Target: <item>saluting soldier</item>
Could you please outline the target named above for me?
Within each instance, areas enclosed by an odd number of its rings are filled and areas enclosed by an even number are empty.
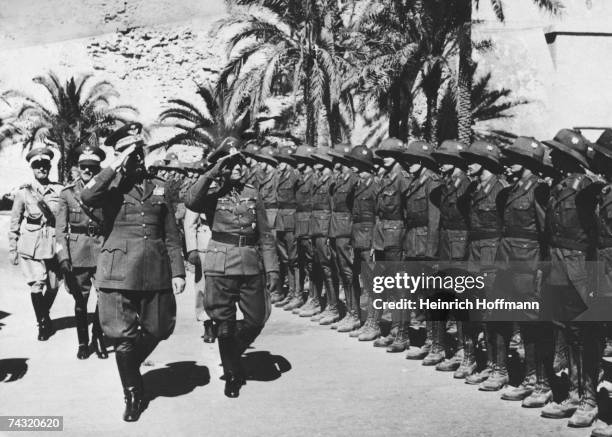
[[[328,153],[333,159],[335,173],[335,180],[332,191],[332,210],[329,231],[330,245],[337,275],[344,290],[347,310],[344,318],[331,324],[331,328],[336,329],[347,322],[351,325],[350,331],[355,324],[355,304],[354,300],[355,294],[353,277],[354,251],[351,240],[352,228],[352,210],[358,178],[357,174],[352,171],[344,157],[351,149],[350,144],[337,144]],[[360,304],[357,300],[357,309]]]
[[[373,152],[365,146],[360,145],[345,153],[344,159],[346,163],[357,176],[357,183],[355,187],[351,207],[352,226],[351,231],[351,242],[353,249],[353,256],[352,275],[353,284],[349,291],[345,290],[347,305],[347,311],[348,317],[345,322],[337,327],[338,332],[349,332],[349,337],[358,337],[363,331],[361,324],[361,314],[360,297],[363,288],[367,295],[367,308],[372,307],[374,298],[372,287],[373,274],[372,269],[373,255],[371,251],[374,227],[376,218],[376,204],[379,187],[374,175],[374,161]],[[370,326],[373,322],[370,320],[365,322]],[[368,316],[374,313],[368,310]]]
[[[281,146],[276,157],[279,162],[278,171],[278,189],[277,193],[278,211],[275,224],[278,256],[280,268],[281,284],[287,283],[287,294],[281,301],[277,302],[275,306],[283,308],[289,305],[292,300],[296,297],[299,289],[298,278],[299,278],[297,248],[297,240],[295,234],[295,216],[297,207],[296,192],[299,174],[296,169],[297,163],[294,157],[296,151],[290,146]]]
[[[376,204],[376,214],[378,218],[373,234],[372,248],[375,252],[375,261],[401,261],[403,251],[402,247],[405,234],[404,213],[404,194],[410,186],[410,175],[404,171],[399,161],[402,153],[405,149],[404,143],[396,138],[389,138],[382,141],[379,147],[375,152],[383,161],[384,174],[381,181]],[[362,332],[358,337],[359,341],[372,341],[377,340],[373,345],[377,347],[389,347],[388,351],[393,352],[397,349],[401,351],[405,350],[408,344],[408,333],[401,330],[394,323],[388,336],[381,338],[380,322],[382,318],[382,310],[369,305],[367,319]]]
[[[298,175],[295,194],[296,203],[295,224],[295,236],[297,243],[298,276],[296,280],[296,297],[283,308],[296,314],[304,310],[310,311],[315,306],[320,306],[319,300],[314,298],[315,289],[311,284],[307,300],[304,296],[305,284],[307,276],[312,282],[313,264],[313,245],[311,237],[311,218],[313,206],[313,190],[315,178],[312,155],[315,148],[301,144],[295,152],[294,156],[297,163]]]
[[[124,392],[126,406],[123,417],[124,421],[137,421],[146,405],[143,380],[140,371],[140,366],[161,340],[167,339],[174,330],[176,317],[176,301],[173,293],[183,293],[185,285],[185,272],[180,239],[173,211],[162,184],[151,178],[144,165],[143,139],[140,134],[142,127],[139,123],[131,123],[117,130],[106,139],[106,145],[115,147],[119,155],[84,187],[81,193],[82,203],[91,208],[102,208],[103,230],[104,239],[96,270],[96,285],[99,290],[98,300],[101,326],[106,336],[114,340],[116,361]]]
[[[340,319],[339,306],[339,294],[336,268],[330,245],[329,236],[332,204],[331,195],[335,182],[333,176],[333,161],[329,154],[330,148],[319,146],[313,156],[315,160],[314,168],[317,173],[313,189],[313,209],[311,219],[311,233],[314,247],[313,272],[311,279],[311,286],[314,290],[315,299],[321,300],[323,286],[326,293],[326,305],[324,311],[320,304],[309,311],[300,312],[300,317],[311,317],[311,321],[324,325],[332,324]]]
[[[215,166],[200,178],[187,193],[186,204],[190,210],[205,213],[212,230],[212,236],[207,248],[203,266],[205,277],[205,309],[217,326],[218,344],[225,377],[225,396],[232,398],[237,397],[246,377],[240,363],[241,356],[261,332],[270,314],[271,307],[268,294],[265,290],[266,283],[273,287],[278,285],[278,261],[272,229],[268,223],[264,204],[256,188],[244,183],[246,168],[243,157],[238,151],[238,140],[228,136],[208,159]],[[236,322],[236,303],[245,317],[241,323]]]
[[[45,341],[52,335],[53,330],[49,313],[59,287],[55,232],[55,216],[58,212],[60,193],[62,186],[49,180],[53,151],[46,146],[34,147],[25,157],[33,172],[34,180],[30,183],[21,186],[15,194],[11,214],[9,233],[9,260],[14,265],[20,264],[30,290],[31,299],[38,325],[38,340]]]
[[[470,185],[470,181],[467,175],[467,163],[460,154],[468,148],[458,140],[445,140],[432,154],[439,166],[442,177],[442,184],[430,196],[433,203],[438,205],[440,213],[439,248],[439,260],[444,261],[456,261],[460,263],[467,260],[468,228],[468,212],[466,202],[466,194]],[[463,346],[465,344],[462,321],[456,320],[457,328],[458,344],[455,354],[437,365],[435,370],[442,371],[454,371],[453,377],[460,379],[473,372],[476,364],[474,356],[474,344],[470,342],[467,349]],[[446,350],[445,336],[441,335],[438,340],[442,342],[442,349]],[[437,329],[444,329],[445,323],[441,321],[434,321],[433,323],[441,323],[442,327]]]
[[[403,242],[403,259],[410,261],[424,261],[436,259],[438,254],[440,210],[431,200],[431,195],[441,184],[440,178],[437,173],[437,163],[431,154],[432,146],[425,141],[412,141],[402,155],[402,159],[408,166],[412,181],[408,189],[404,194],[406,235]],[[426,327],[427,336],[431,343],[430,351],[423,358],[422,364],[428,366],[436,365],[445,359],[444,338],[446,329],[443,323],[426,320]],[[398,326],[407,333],[410,321],[410,310],[402,310],[394,313],[399,319]],[[418,358],[420,357],[408,353],[407,358]],[[406,296],[403,291],[399,296],[405,299]]]
[[[503,214],[503,233],[497,253],[496,258],[501,269],[498,275],[496,290],[502,291],[502,297],[510,300],[529,301],[539,303],[542,275],[540,262],[547,258],[544,219],[549,193],[549,187],[536,173],[541,166],[544,154],[544,146],[532,137],[518,137],[512,144],[503,150],[506,157],[515,182],[501,195],[500,201],[504,201]],[[510,387],[502,393],[502,399],[507,400],[521,401],[535,393],[533,397],[523,404],[528,407],[534,406],[532,401],[542,397],[545,403],[551,392],[543,371],[543,360],[537,360],[537,354],[542,351],[538,346],[538,338],[543,327],[538,321],[539,315],[537,310],[525,310],[521,313],[513,312],[512,319],[519,321],[519,327],[525,350],[525,375],[519,387]],[[497,358],[506,361],[514,323],[503,321],[494,324],[488,335],[499,351]],[[495,391],[503,388],[503,379],[483,382],[488,391]],[[507,368],[504,362],[497,365],[502,368]]]
[[[554,326],[562,326],[561,332],[568,347],[568,358],[570,386],[567,397],[560,402],[552,401],[542,409],[541,416],[549,418],[570,418],[568,425],[574,427],[589,427],[599,415],[594,392],[597,381],[597,362],[600,356],[590,339],[599,337],[599,328],[596,324],[573,321],[588,308],[593,290],[590,281],[591,273],[587,267],[593,259],[597,238],[597,219],[595,211],[596,202],[590,188],[594,181],[584,170],[589,167],[585,156],[590,142],[577,131],[562,128],[553,139],[544,143],[552,147],[551,156],[553,164],[562,175],[561,181],[552,187],[546,213],[546,230],[550,239],[550,272],[543,288],[543,313],[557,322]],[[551,348],[544,352],[550,379],[552,379],[552,352]],[[553,386],[553,398],[559,399],[560,395]]]
[[[97,138],[94,133],[83,147],[77,149],[80,175],[74,182],[62,190],[60,197],[60,206],[56,223],[57,255],[60,269],[64,277],[67,288],[76,303],[74,308],[78,343],[77,359],[85,359],[89,357],[89,343],[87,309],[87,304],[95,275],[97,262],[103,242],[102,231],[103,226],[101,208],[92,209],[84,205],[81,199],[81,192],[86,184],[101,171],[101,163],[105,158],[105,153],[97,144]],[[99,320],[98,306],[96,303],[92,329],[92,342],[97,356],[103,359],[108,357]]]
[[[498,206],[499,193],[509,185],[502,177],[501,152],[498,146],[486,141],[476,141],[467,150],[459,153],[469,163],[468,168],[469,174],[474,180],[470,188],[469,199],[469,224],[470,228],[468,252],[468,267],[472,272],[484,275],[485,285],[483,291],[484,296],[489,296],[495,279],[495,259],[502,231],[502,211]],[[500,359],[495,359],[497,351],[494,344],[489,344],[487,350],[487,365],[481,372],[466,376],[465,383],[470,384],[479,384],[488,379],[502,381],[504,385],[508,380],[506,368],[499,368]],[[464,329],[464,347],[469,348],[476,343],[483,324],[475,321],[467,321],[463,323]],[[465,368],[471,370],[472,365]]]

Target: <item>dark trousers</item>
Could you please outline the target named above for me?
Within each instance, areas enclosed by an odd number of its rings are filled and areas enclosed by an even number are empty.
[[[328,237],[318,236],[313,238],[314,251],[313,266],[313,274],[312,282],[315,286],[317,297],[321,297],[322,284],[325,288],[326,292],[327,305],[336,306],[338,302],[338,279],[331,247]]]
[[[297,241],[297,258],[299,274],[299,278],[296,281],[299,293],[304,292],[304,284],[306,276],[309,276],[312,281],[313,257],[313,247],[312,240],[308,237],[300,237]]]
[[[279,264],[281,276],[281,283],[287,282],[289,292],[294,292],[297,287],[295,282],[296,282],[298,263],[298,243],[293,231],[277,231],[277,237],[276,241],[277,247],[277,251],[279,258]]]
[[[65,280],[68,290],[73,297],[75,302],[75,317],[77,333],[79,344],[83,345],[88,343],[88,334],[87,305],[92,285],[92,281],[95,275],[96,268],[83,268],[75,267],[72,272],[66,275]],[[92,333],[93,337],[97,337],[102,335],[102,331],[99,319],[99,311],[97,304],[93,320]]]

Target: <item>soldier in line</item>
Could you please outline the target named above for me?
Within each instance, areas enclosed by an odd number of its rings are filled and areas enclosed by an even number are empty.
[[[31,299],[38,325],[38,340],[45,341],[52,335],[53,330],[49,313],[58,291],[59,285],[55,232],[55,215],[58,211],[62,186],[49,180],[53,151],[45,146],[34,147],[25,157],[33,172],[34,179],[31,183],[21,186],[15,194],[11,215],[9,233],[9,261],[14,265],[20,264],[30,290]]]
[[[284,307],[284,310],[299,314],[303,311],[309,311],[316,306],[320,306],[319,300],[312,294],[316,291],[312,285],[309,289],[308,299],[304,298],[304,293],[306,277],[312,278],[313,258],[313,246],[311,236],[310,222],[312,213],[313,201],[312,195],[315,177],[312,156],[315,149],[309,146],[301,145],[297,149],[294,155],[296,161],[299,174],[296,185],[295,198],[296,202],[295,225],[295,236],[297,243],[298,276],[296,280],[296,297]]]
[[[205,276],[205,309],[217,326],[219,350],[224,371],[226,396],[232,398],[238,397],[241,386],[245,383],[246,376],[240,364],[240,357],[261,332],[271,310],[268,294],[265,290],[266,282],[272,286],[278,286],[278,262],[272,230],[268,223],[264,204],[256,188],[244,183],[246,169],[242,155],[238,151],[238,140],[228,136],[208,159],[215,166],[199,179],[187,193],[186,204],[190,210],[205,213],[212,230],[212,236],[206,251],[203,268]],[[236,302],[245,317],[240,323],[236,321]]]
[[[358,180],[357,174],[348,167],[344,157],[351,149],[350,144],[339,144],[327,153],[333,158],[335,181],[332,188],[332,210],[329,230],[330,246],[335,268],[339,281],[343,288],[346,302],[347,311],[342,319],[332,323],[331,328],[336,329],[347,322],[351,325],[351,331],[355,324],[354,320],[355,306],[355,293],[353,281],[354,250],[351,242],[352,224],[352,216],[351,212],[355,196],[355,191]],[[357,308],[359,303],[357,299]]]
[[[502,228],[502,221],[501,212],[497,203],[499,193],[508,185],[501,176],[502,169],[500,160],[501,152],[497,146],[485,141],[476,141],[465,151],[459,153],[468,163],[469,174],[474,180],[470,188],[469,197],[469,227],[468,266],[471,272],[486,274],[483,293],[489,297],[495,278],[495,258],[499,244]],[[467,384],[479,384],[490,378],[492,382],[496,380],[507,382],[507,374],[495,359],[496,353],[495,345],[489,341],[487,351],[487,365],[481,372],[466,376],[465,380]],[[463,323],[464,339],[464,348],[471,348],[476,342],[482,326],[480,322],[468,321]],[[485,328],[485,338],[488,333]]]
[[[276,303],[275,307],[284,308],[290,304],[297,296],[299,289],[298,279],[299,277],[297,247],[297,241],[295,233],[295,218],[297,205],[296,196],[296,191],[299,174],[296,169],[297,163],[294,157],[296,151],[290,146],[281,146],[276,157],[279,162],[278,171],[278,188],[277,192],[278,210],[275,227],[277,233],[276,238],[281,280],[281,284],[287,283],[287,292],[284,298]]]
[[[543,288],[543,311],[561,326],[561,333],[568,347],[568,357],[570,388],[567,396],[563,401],[553,387],[554,400],[542,409],[541,416],[549,418],[569,418],[568,425],[574,427],[589,427],[597,417],[598,411],[595,396],[595,388],[597,381],[597,366],[600,355],[597,342],[593,338],[600,338],[599,326],[593,323],[572,321],[585,310],[593,284],[589,283],[590,275],[586,265],[592,260],[597,241],[596,228],[595,200],[590,187],[595,180],[584,171],[588,166],[585,154],[590,143],[579,132],[563,128],[552,140],[544,142],[552,148],[551,157],[554,165],[562,175],[561,181],[552,188],[546,214],[546,231],[550,239],[550,272]],[[542,352],[547,359],[547,370],[552,371],[551,348]],[[549,380],[555,376],[549,373]]]
[[[383,141],[375,153],[383,159],[384,174],[380,183],[380,190],[377,197],[376,212],[378,219],[373,233],[372,248],[375,252],[375,261],[402,261],[402,246],[405,233],[404,212],[404,193],[409,189],[410,177],[403,169],[399,160],[405,148],[401,140],[394,138],[390,138]],[[367,316],[370,323],[366,325],[358,338],[361,341],[375,341],[374,346],[379,347],[387,347],[389,352],[404,351],[408,346],[408,333],[400,329],[395,319],[388,337],[381,337],[380,322],[382,318],[382,310],[369,307]]]
[[[97,145],[97,139],[94,134],[89,142],[77,150],[80,175],[74,182],[64,188],[60,195],[60,205],[56,220],[57,255],[60,270],[64,276],[65,284],[75,303],[74,309],[78,342],[77,359],[85,359],[89,357],[89,345],[87,304],[95,275],[97,261],[102,245],[102,230],[103,226],[101,209],[92,209],[84,205],[81,199],[81,192],[86,184],[101,171],[101,163],[107,154]],[[97,357],[103,359],[108,357],[99,318],[98,304],[96,304],[92,329],[92,341]]]
[[[300,313],[301,318],[311,316],[311,321],[317,322],[322,325],[330,325],[340,319],[339,304],[338,276],[330,245],[329,236],[332,204],[330,199],[334,188],[333,167],[333,160],[329,155],[330,147],[318,147],[317,152],[312,155],[315,160],[314,168],[317,173],[313,186],[312,201],[313,207],[310,227],[313,243],[314,252],[313,261],[313,273],[311,277],[311,286],[314,290],[314,296],[320,301],[324,287],[326,295],[326,302],[325,309],[320,305],[313,307],[311,311]]]
[[[442,177],[442,184],[431,195],[432,202],[438,206],[440,213],[439,248],[439,259],[443,261],[454,261],[461,262],[467,260],[468,222],[468,218],[465,200],[470,181],[466,173],[467,165],[460,153],[468,148],[462,143],[455,140],[446,140],[435,150],[431,153],[438,163]],[[470,342],[466,350],[465,345],[462,321],[456,320],[457,328],[458,346],[454,356],[435,365],[437,371],[453,371],[455,378],[460,379],[472,373],[476,367],[474,344]],[[443,334],[445,327],[445,321],[433,321],[433,325],[440,324],[438,328]],[[447,349],[444,335],[440,335],[439,339],[443,350]]]
[[[411,182],[409,188],[404,194],[404,212],[406,231],[403,243],[403,254],[404,260],[413,261],[424,261],[436,259],[438,255],[440,210],[431,200],[432,193],[437,190],[441,183],[437,171],[437,163],[431,154],[432,146],[424,141],[412,141],[403,154],[403,159],[407,166],[411,177]],[[432,320],[426,320],[427,339],[431,341],[431,347],[426,356],[424,355],[422,364],[428,366],[437,365],[445,358],[444,339],[446,329],[444,323],[436,323]],[[398,311],[401,320],[398,326],[407,331],[410,325],[410,314],[408,310]],[[406,358],[420,358],[420,355],[413,355],[409,353]],[[407,297],[403,292],[400,297]]]
[[[547,258],[547,244],[544,232],[544,217],[549,195],[549,186],[538,176],[538,170],[541,166],[544,154],[544,146],[532,137],[518,137],[511,145],[503,150],[508,160],[514,183],[501,194],[499,203],[503,202],[503,231],[496,257],[500,269],[495,289],[502,292],[502,297],[523,301],[539,302],[542,278],[541,262]],[[542,328],[538,322],[539,315],[537,310],[525,310],[521,313],[513,312],[512,317],[517,318],[525,352],[525,375],[520,385],[516,388],[510,387],[502,393],[501,399],[513,401],[524,401],[523,406],[532,407],[546,403],[550,398],[551,394],[548,382],[544,374],[543,359],[539,356],[538,339]],[[508,349],[513,333],[513,322],[504,322],[493,324],[489,335],[498,352],[496,358],[501,369],[507,368],[505,361],[508,354]],[[490,391],[496,391],[503,388],[504,378],[488,381],[482,384]]]
[[[173,212],[163,186],[152,180],[144,165],[143,139],[140,134],[142,126],[133,122],[116,131],[107,138],[105,145],[114,146],[119,153],[110,165],[93,178],[82,190],[81,197],[84,204],[91,208],[102,208],[104,242],[98,260],[96,272],[96,285],[99,290],[98,303],[102,328],[106,336],[114,340],[116,361],[123,388],[126,407],[123,416],[124,421],[137,421],[146,406],[143,381],[139,367],[161,340],[167,339],[174,330],[176,317],[176,303],[174,295],[185,291],[185,272],[180,239]]]
[[[371,265],[373,258],[371,251],[373,232],[375,223],[376,201],[379,188],[374,176],[374,161],[373,152],[365,146],[356,146],[345,155],[346,163],[357,176],[357,183],[354,190],[351,213],[352,219],[351,240],[353,248],[353,255],[352,276],[353,284],[347,295],[347,313],[349,317],[342,325],[337,326],[338,332],[350,332],[350,337],[358,337],[363,331],[361,324],[361,316],[360,297],[363,288],[367,295],[367,308],[372,307],[374,298],[372,288],[372,270]],[[371,325],[372,321],[368,319],[363,326]],[[368,315],[373,313],[369,310]]]

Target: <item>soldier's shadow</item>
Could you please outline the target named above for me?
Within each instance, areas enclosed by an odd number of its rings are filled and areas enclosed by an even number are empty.
[[[76,327],[76,320],[74,316],[63,316],[65,317],[60,317],[52,320],[53,327],[55,331],[58,331],[66,329],[71,329]],[[88,325],[92,323],[96,313],[90,312],[87,314]]]
[[[196,365],[195,361],[183,361],[179,362],[168,363],[165,367],[152,370],[143,375],[147,396],[150,401],[160,396],[165,397],[174,397],[183,395],[191,392],[197,387],[201,387],[207,385],[210,381],[210,376],[209,369],[205,366]]]
[[[254,352],[250,352],[245,354],[241,361],[241,363],[247,375],[247,380],[261,381],[265,382],[275,380],[281,377],[282,374],[292,369],[292,367],[289,361],[280,355],[273,355],[268,351],[258,351]]]
[[[14,382],[24,377],[28,370],[27,358],[7,358],[5,359],[0,359],[0,382]]]
[[[0,310],[0,320],[5,318],[9,316],[10,314],[10,313]],[[5,324],[1,322],[0,323],[0,328],[1,330],[4,325],[5,327]]]

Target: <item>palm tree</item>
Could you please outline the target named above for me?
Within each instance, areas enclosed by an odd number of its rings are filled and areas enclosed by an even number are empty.
[[[224,115],[225,102],[222,94],[216,94],[213,86],[207,84],[198,87],[197,93],[199,101],[194,103],[181,99],[169,99],[170,106],[159,114],[160,126],[174,128],[179,131],[169,139],[156,145],[150,146],[149,151],[162,147],[167,147],[177,144],[184,144],[205,148],[204,153],[218,144],[220,140],[229,135],[240,136],[248,126],[250,117],[247,109],[243,109],[236,119],[228,120]]]
[[[459,60],[457,93],[458,111],[458,132],[460,140],[467,143],[471,142],[472,110],[472,102],[470,101],[472,84],[471,79],[473,75],[469,72],[473,69],[471,32],[472,24],[472,11],[473,7],[479,8],[480,0],[459,0],[459,8],[457,13],[463,24],[461,33],[459,39]],[[532,0],[534,4],[540,8],[553,14],[559,14],[563,6],[561,0]],[[502,22],[505,20],[504,7],[503,0],[490,0],[493,9],[498,20]]]
[[[72,77],[63,84],[55,73],[50,72],[45,76],[38,76],[32,79],[37,84],[43,86],[51,99],[52,105],[48,106],[40,101],[20,91],[10,90],[3,93],[1,97],[12,106],[17,108],[0,131],[0,140],[21,141],[25,150],[30,149],[35,142],[45,140],[49,144],[57,148],[60,156],[58,173],[60,182],[69,180],[70,167],[77,162],[76,149],[93,134],[104,137],[119,124],[130,122],[137,111],[134,107],[127,105],[112,105],[111,101],[120,95],[108,81],[101,81],[90,84],[93,77],[90,73],[76,78]]]
[[[350,95],[351,74],[353,67],[347,56],[348,50],[342,44],[342,12],[336,0],[236,0],[228,2],[233,9],[230,17],[219,21],[212,32],[232,26],[236,28],[228,42],[227,51],[229,60],[221,74],[217,86],[217,93],[227,96],[226,117],[233,118],[247,106],[252,114],[257,114],[270,96],[291,91],[296,102],[300,98],[306,119],[306,143],[316,146],[319,136],[329,133],[334,142],[347,135],[347,131],[351,126],[352,103]]]

